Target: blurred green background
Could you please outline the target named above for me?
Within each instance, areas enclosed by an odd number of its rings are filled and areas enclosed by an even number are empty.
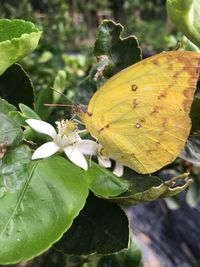
[[[48,88],[53,85],[56,73],[61,69],[65,71],[67,75],[66,91],[68,91],[68,97],[73,97],[73,90],[82,79],[89,69],[91,64],[95,59],[92,55],[92,48],[97,30],[99,25],[103,19],[111,19],[122,24],[125,29],[122,36],[127,36],[131,34],[135,35],[138,39],[143,51],[145,57],[160,51],[166,50],[176,45],[177,41],[176,39],[177,35],[172,24],[166,16],[165,0],[90,0],[86,1],[82,0],[19,0],[0,0],[0,10],[1,18],[19,18],[31,21],[44,31],[38,49],[30,56],[26,58],[21,62],[25,69],[30,73],[36,91],[42,89]]]

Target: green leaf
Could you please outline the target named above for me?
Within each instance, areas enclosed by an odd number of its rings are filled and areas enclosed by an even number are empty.
[[[196,45],[200,47],[200,1],[198,0],[167,0],[167,10],[168,14],[171,19],[175,24],[180,31],[191,41]]]
[[[24,127],[27,125],[25,121],[26,119],[22,114],[21,112],[17,111],[10,111],[9,114],[9,118],[10,118],[16,122],[19,126]]]
[[[94,46],[94,55],[99,56],[106,55],[109,60],[109,69],[107,66],[106,68],[109,73],[109,77],[123,69],[141,60],[141,50],[138,42],[135,36],[132,35],[128,37],[124,38],[120,37],[123,31],[123,26],[119,23],[117,24],[110,20],[104,20],[101,24],[98,31],[96,40]]]
[[[84,206],[88,192],[88,182],[84,179],[83,171],[63,158],[58,156],[54,156],[46,159],[32,162],[28,166],[28,171],[21,172],[20,179],[24,181],[19,188],[15,188],[14,193],[6,192],[1,199],[0,204],[0,264],[14,263],[32,258],[46,250],[63,235],[63,234],[71,225],[73,220]],[[7,154],[2,166],[8,170],[7,174],[9,179],[13,177],[18,178],[15,168],[12,168],[14,161],[17,168],[21,170],[22,164],[19,168],[17,162],[21,162],[21,158],[16,156],[11,150],[9,156]],[[9,161],[6,157],[10,157]]]
[[[103,168],[94,162],[92,161],[90,167],[86,173],[87,176],[91,182],[90,186],[90,190],[95,194],[98,196],[106,198],[109,197],[114,196],[112,197],[117,196],[124,192],[128,189],[129,185],[127,181],[125,179],[121,178],[118,177],[108,170],[104,168]]]
[[[6,144],[6,146],[11,146],[11,145],[15,146],[16,145],[22,140],[23,134],[22,130],[21,129],[17,123],[6,115],[2,113],[0,113],[0,130],[1,128],[0,135],[0,144]]]
[[[198,136],[193,135],[195,136],[190,136],[186,142],[186,143],[179,157],[185,160],[198,166],[200,166],[200,136],[196,135]]]
[[[12,105],[5,100],[0,97],[0,113],[3,113],[7,115],[9,112],[17,110],[16,109],[16,107]]]
[[[148,176],[144,175],[132,177],[133,178],[129,180],[130,185],[129,190],[124,193],[121,195],[114,198],[108,198],[111,200],[124,205],[134,205],[145,202],[153,201],[157,199],[162,198],[173,196],[184,190],[192,183],[192,179],[188,178],[188,173],[186,173],[179,176],[173,178],[167,181],[163,182],[157,177],[155,176]]]
[[[59,100],[66,87],[66,72],[62,70],[59,70],[55,78],[53,88],[57,91],[53,91],[53,103],[57,103]]]
[[[37,28],[35,27],[33,23],[22,20],[15,19],[11,20],[7,19],[1,19],[0,22],[0,75],[10,66],[14,63],[18,61],[32,52],[37,46],[42,32]]]
[[[47,63],[47,62],[53,58],[53,56],[52,52],[48,51],[44,51],[39,57],[38,59],[38,63],[41,64]]]
[[[18,64],[14,64],[5,71],[3,75],[0,76],[0,92],[1,96],[14,105],[17,106],[19,102],[21,102],[29,106],[33,106],[34,99],[33,98],[33,87],[29,77],[22,67]]]
[[[29,107],[23,104],[19,104],[19,107],[21,111],[23,116],[28,119],[29,118],[33,119],[37,119],[40,120],[40,118],[34,110],[33,110]]]
[[[40,118],[35,111],[30,108],[27,106],[23,104],[19,104],[19,109],[20,107],[21,112],[17,111],[10,111],[9,113],[9,117],[13,119],[13,120],[19,124],[19,126],[23,127],[27,127],[26,119],[33,118],[31,119],[36,119],[40,120]]]
[[[108,254],[112,253],[117,252],[128,247],[129,239],[129,225],[127,217],[123,211],[118,205],[102,200],[90,195],[83,210],[81,211],[79,215],[74,221],[73,225],[69,230],[61,239],[55,246],[64,253],[69,254],[73,254],[77,255],[97,253],[102,254]]]

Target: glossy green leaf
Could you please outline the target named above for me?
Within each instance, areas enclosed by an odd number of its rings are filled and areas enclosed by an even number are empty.
[[[103,168],[94,162],[91,162],[91,165],[86,174],[91,182],[90,186],[90,190],[95,194],[101,197],[107,198],[108,197],[115,196],[119,195],[127,190],[129,186],[128,182],[124,179],[120,178],[115,175],[110,171],[104,168]]]
[[[3,113],[7,115],[9,112],[17,110],[16,109],[16,107],[9,103],[5,100],[0,97],[0,113]]]
[[[33,96],[33,88],[32,83],[28,75],[24,70],[19,64],[14,64],[5,71],[3,75],[0,76],[0,95],[5,99],[11,103],[16,106],[21,102],[29,106],[33,106],[34,99]]]
[[[167,181],[163,182],[157,177],[155,176],[148,176],[144,175],[132,177],[133,178],[129,180],[130,184],[128,191],[117,197],[113,198],[109,198],[109,199],[117,202],[118,203],[125,205],[135,205],[140,203],[152,201],[157,199],[162,198],[173,196],[184,190],[192,183],[192,179],[188,178],[188,173],[178,176],[173,178]]]
[[[195,45],[200,46],[200,18],[199,20],[200,14],[200,1],[198,0],[167,0],[167,10],[168,14],[171,19],[175,24],[180,31],[191,41],[192,41]]]
[[[41,31],[35,27],[33,23],[22,20],[15,19],[11,20],[7,19],[1,19],[0,22],[0,75],[10,66],[17,61],[31,53],[37,46],[41,35]]]
[[[129,239],[129,225],[127,217],[123,210],[117,205],[97,198],[91,195],[90,195],[83,210],[80,212],[79,216],[75,219],[71,228],[64,235],[61,239],[56,245],[59,250],[67,254],[73,254],[78,255],[95,253],[104,254],[108,254],[112,253],[117,252],[128,247]]]
[[[6,146],[11,146],[11,145],[15,146],[16,145],[21,141],[23,134],[23,133],[19,125],[13,120],[6,115],[2,113],[0,113],[0,130],[1,128],[0,135],[0,144],[6,144]]]
[[[116,73],[125,68],[141,60],[141,50],[138,42],[135,36],[132,35],[122,39],[121,35],[123,32],[123,26],[119,23],[117,24],[110,20],[104,20],[101,24],[98,31],[96,40],[94,46],[94,55],[99,56],[106,55],[109,60],[109,66],[106,67],[107,76],[111,76]]]
[[[193,135],[195,136],[190,136],[186,142],[186,143],[179,157],[185,160],[198,166],[200,166],[200,137],[198,134],[197,136]]]
[[[22,173],[20,178],[23,182],[20,187],[16,187],[13,192],[6,192],[0,200],[0,264],[14,263],[20,261],[26,260],[40,254],[47,249],[62,236],[65,231],[71,226],[73,220],[84,206],[88,192],[88,182],[84,179],[83,171],[63,158],[58,156],[54,156],[46,159],[32,162],[28,166],[28,170]],[[20,157],[16,160],[12,150],[10,155],[7,154],[2,165],[7,171],[8,178],[14,177],[18,179],[14,166],[21,170],[22,165],[18,166],[17,162],[21,162]],[[19,149],[15,150],[17,154]],[[22,164],[24,160],[22,155]],[[12,163],[15,158],[15,164]]]
[[[0,172],[0,205],[2,208],[1,204],[4,200],[3,201],[4,196],[6,199],[9,195],[9,193],[13,193],[21,189],[23,186],[26,180],[26,176],[28,176],[29,167],[31,162],[30,157],[31,159],[31,152],[28,146],[22,145],[15,148],[9,149],[2,161]],[[7,211],[3,208],[0,212],[2,214],[3,210]],[[6,208],[9,210],[9,207]],[[2,227],[1,223],[0,224]]]

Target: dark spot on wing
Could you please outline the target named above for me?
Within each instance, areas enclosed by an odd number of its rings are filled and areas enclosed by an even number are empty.
[[[131,84],[131,89],[132,91],[136,91],[138,88],[139,87],[135,84],[133,84],[132,86]]]

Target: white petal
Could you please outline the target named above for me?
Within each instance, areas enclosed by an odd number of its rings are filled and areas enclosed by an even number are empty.
[[[26,122],[31,128],[40,133],[46,134],[47,135],[53,138],[55,138],[55,137],[57,134],[53,126],[50,124],[46,122],[40,120],[32,119],[27,119]]]
[[[95,141],[84,139],[86,140],[82,140],[76,143],[76,148],[78,148],[81,153],[85,155],[97,155],[98,149],[98,145]]]
[[[32,158],[32,159],[36,159],[45,158],[50,156],[56,153],[59,149],[59,147],[53,142],[48,142],[46,143],[41,146],[33,153]]]
[[[89,169],[88,168],[88,166],[87,162],[85,158],[79,150],[74,146],[68,146],[63,148],[64,151],[67,156],[72,162],[85,170]]]
[[[121,177],[123,174],[124,169],[123,165],[122,165],[117,162],[115,162],[115,166],[113,172],[113,173],[119,177]]]
[[[100,166],[107,168],[111,167],[111,162],[109,158],[103,158],[98,156],[98,162]]]

